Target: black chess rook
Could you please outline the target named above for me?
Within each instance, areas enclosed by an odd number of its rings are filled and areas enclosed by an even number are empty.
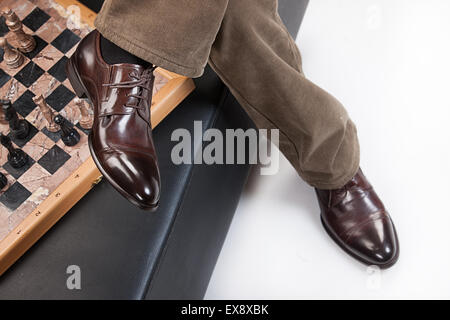
[[[0,134],[0,142],[8,151],[8,162],[12,167],[17,169],[22,167],[27,164],[28,160],[28,158],[26,154],[20,149],[16,149],[12,144],[11,139],[7,136]]]
[[[75,129],[68,124],[66,119],[59,115],[58,115],[54,117],[54,122],[60,126],[61,132],[61,138],[64,144],[68,146],[73,146],[77,144],[80,140],[80,136],[76,129]]]
[[[13,136],[18,139],[25,139],[28,135],[30,131],[29,125],[27,121],[23,119],[19,119],[16,111],[9,100],[2,100],[2,108],[5,116],[5,120],[9,122],[10,131]]]

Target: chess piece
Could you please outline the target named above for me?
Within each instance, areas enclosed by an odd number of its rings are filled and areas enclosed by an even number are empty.
[[[36,46],[36,42],[33,36],[25,33],[23,29],[22,23],[16,14],[9,8],[5,8],[1,11],[6,20],[6,24],[10,30],[14,33],[18,41],[19,45],[19,50],[25,53],[32,52]]]
[[[10,45],[6,39],[2,37],[0,37],[0,47],[3,49],[4,53],[4,59],[7,66],[11,69],[16,69],[20,67],[24,62],[24,56],[16,49],[10,46]]]
[[[61,138],[64,144],[68,146],[72,146],[76,145],[79,141],[80,140],[80,136],[76,129],[73,128],[68,124],[66,119],[59,115],[58,115],[54,117],[54,122],[60,126],[61,130]]]
[[[89,109],[86,105],[86,104],[82,99],[76,98],[75,99],[75,104],[79,107],[81,115],[81,117],[79,121],[80,125],[83,129],[89,130],[92,128],[93,122],[93,116],[90,114]]]
[[[0,134],[0,143],[7,149],[9,153],[7,157],[8,158],[8,162],[12,167],[17,169],[22,167],[27,164],[28,160],[28,156],[21,149],[17,149],[13,147],[11,140],[9,137],[2,134]]]
[[[54,121],[54,115],[52,110],[45,101],[44,97],[41,95],[32,98],[34,102],[38,106],[44,117],[47,123],[46,127],[48,131],[53,132],[57,132],[59,131],[59,127]]]
[[[0,102],[0,124],[3,124],[6,125],[10,123],[6,120],[5,114],[3,110],[3,105],[11,102],[9,100],[1,99]]]
[[[2,108],[5,114],[5,118],[9,123],[11,133],[15,138],[20,139],[25,139],[28,135],[30,130],[29,123],[23,119],[19,119],[16,111],[9,100],[4,102]]]
[[[2,190],[8,183],[8,181],[5,175],[4,174],[0,172],[0,190]]]

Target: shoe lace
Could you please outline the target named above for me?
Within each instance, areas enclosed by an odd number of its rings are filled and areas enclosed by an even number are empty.
[[[329,202],[329,206],[331,206],[334,199],[335,198],[340,199],[341,199],[345,198],[355,185],[356,183],[356,177],[353,177],[351,180],[342,187],[338,189],[332,190],[330,190]],[[334,197],[333,196],[334,193]]]
[[[127,97],[132,97],[137,99],[138,103],[135,105],[124,104],[123,106],[126,107],[138,109],[144,109],[141,107],[139,107],[140,101],[146,98],[143,96],[144,90],[150,91],[153,89],[150,85],[152,79],[153,73],[157,66],[153,66],[143,71],[140,75],[135,71],[128,73],[129,77],[134,80],[125,81],[116,83],[109,83],[103,84],[103,87],[128,89],[132,89],[137,87],[140,88],[139,92],[136,94],[127,94]]]

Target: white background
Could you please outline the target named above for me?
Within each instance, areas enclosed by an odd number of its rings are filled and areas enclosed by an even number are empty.
[[[333,94],[345,105],[358,128],[361,146],[361,166],[388,208],[397,226],[401,244],[400,260],[392,269],[378,273],[370,273],[366,267],[349,257],[328,238],[320,223],[318,206],[312,189],[302,181],[283,157],[279,175],[262,177],[256,170],[250,179],[240,203],[206,294],[206,299],[292,299],[315,298],[450,298],[450,15],[450,0],[311,0],[297,42],[303,54],[305,74],[313,81]]]

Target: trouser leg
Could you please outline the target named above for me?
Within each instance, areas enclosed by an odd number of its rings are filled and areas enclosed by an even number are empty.
[[[105,3],[95,25],[104,36],[126,50],[152,63],[174,72],[193,77],[201,75],[209,57],[209,63],[225,83],[259,128],[280,130],[280,149],[304,180],[317,188],[326,189],[339,188],[352,178],[359,166],[359,146],[355,127],[342,105],[332,96],[306,79],[302,71],[300,52],[278,16],[276,0],[113,0]]]
[[[304,180],[315,187],[323,189],[332,189],[341,187],[355,175],[359,166],[359,146],[355,127],[342,105],[332,96],[305,78],[303,73],[300,52],[278,15],[276,0],[230,0],[227,7],[220,29],[212,48],[209,63],[225,83],[259,128],[280,129],[280,149]]]
[[[197,77],[201,75],[207,63],[212,44],[219,29],[229,0],[106,0],[95,22],[95,26],[103,36],[120,47],[145,60],[170,71],[190,77]]]

